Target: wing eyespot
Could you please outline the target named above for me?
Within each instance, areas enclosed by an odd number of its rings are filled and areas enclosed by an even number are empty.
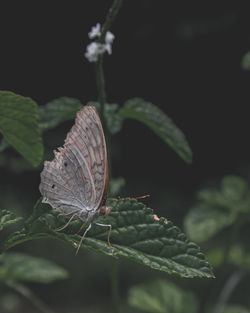
[[[64,165],[66,168],[68,164],[66,163],[68,162],[64,162]]]
[[[54,183],[51,187],[53,190],[55,188],[55,184]]]

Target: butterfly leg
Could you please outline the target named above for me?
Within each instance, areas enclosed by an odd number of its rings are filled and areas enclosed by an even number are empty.
[[[72,215],[68,222],[62,227],[54,230],[54,231],[58,232],[66,228],[70,223],[76,215],[74,215],[76,214]]]
[[[91,224],[92,226],[91,222],[88,227],[85,231],[82,237],[81,238],[80,242],[77,248],[75,256],[76,255],[77,255],[79,250],[84,238],[89,230],[91,229]]]
[[[112,229],[112,225],[108,224],[95,223],[95,224],[100,226],[109,227],[110,228],[109,231],[107,239],[108,244],[110,248],[114,250],[115,248],[111,245],[110,241],[110,237]]]
[[[80,228],[75,234],[76,235],[80,234],[83,228],[85,227],[86,223],[85,223],[83,224],[82,224]]]

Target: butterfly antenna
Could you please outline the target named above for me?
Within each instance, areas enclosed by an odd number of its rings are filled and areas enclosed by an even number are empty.
[[[148,194],[146,195],[141,196],[132,198],[129,199],[134,199],[139,200],[137,199],[142,199],[150,197],[150,195]],[[117,195],[117,199],[120,199],[122,197],[118,196]]]
[[[148,194],[145,195],[133,198],[134,199],[139,200],[137,199],[142,199],[150,197],[150,195]]]

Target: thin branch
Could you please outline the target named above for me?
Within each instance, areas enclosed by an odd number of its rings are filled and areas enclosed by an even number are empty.
[[[8,286],[20,294],[24,297],[28,299],[40,312],[45,313],[55,313],[55,311],[54,311],[50,308],[31,291],[30,289],[23,285],[19,283],[12,281],[7,282],[7,284]]]
[[[243,277],[245,273],[245,271],[241,269],[238,269],[229,277],[224,286],[220,294],[216,304],[212,313],[220,313],[224,310],[223,309],[230,298],[230,297],[234,290],[240,282]]]
[[[118,264],[117,260],[112,260],[109,265],[110,265],[110,275],[111,291],[114,308],[114,312],[117,313],[121,312],[120,311],[120,298],[118,290],[119,290],[118,283]]]
[[[105,80],[104,76],[103,63],[103,57],[104,56],[100,55],[96,64],[96,79],[97,83],[98,99],[99,102],[101,107],[100,116],[105,130],[105,127],[103,115],[104,109],[104,105],[106,102]],[[115,19],[118,14],[122,4],[123,0],[114,0],[114,1],[111,7],[108,12],[104,23],[102,28],[100,38],[99,36],[98,42],[103,43],[107,32],[110,28]]]

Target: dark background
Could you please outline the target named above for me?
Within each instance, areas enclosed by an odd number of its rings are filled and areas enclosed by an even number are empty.
[[[116,36],[113,46],[113,55],[104,57],[104,62],[108,102],[122,105],[127,98],[140,97],[157,105],[166,113],[185,134],[193,151],[194,159],[192,165],[188,165],[144,125],[132,120],[127,120],[121,133],[115,135],[112,141],[113,163],[113,176],[124,176],[128,184],[122,195],[133,196],[151,193],[151,198],[146,202],[160,214],[168,217],[181,226],[183,218],[194,199],[195,191],[208,181],[215,181],[228,174],[238,174],[247,177],[249,172],[250,157],[249,140],[250,126],[249,121],[250,73],[241,69],[241,61],[244,54],[250,50],[249,14],[247,2],[206,2],[187,1],[171,2],[146,0],[142,1],[125,1],[120,13],[111,30]],[[0,89],[12,91],[33,98],[40,106],[62,95],[79,99],[84,103],[97,98],[94,65],[88,62],[84,56],[85,50],[89,40],[87,35],[91,27],[98,22],[102,23],[112,1],[85,0],[80,2],[60,2],[54,1],[47,5],[41,2],[33,2],[28,5],[22,2],[10,3],[5,2],[1,9]],[[39,171],[26,173],[14,174],[1,168],[1,187],[6,191],[11,186],[23,211],[22,201],[33,202],[38,198]],[[65,123],[59,128],[60,140],[53,143],[55,147],[61,145],[64,137],[73,123]],[[44,256],[40,244],[36,243],[35,253]],[[61,249],[65,249],[69,255],[73,252],[64,245],[56,243]],[[27,196],[20,192],[20,185],[25,189]]]
[[[184,189],[200,183],[203,178],[231,172],[249,160],[248,86],[250,75],[241,69],[241,58],[249,48],[249,19],[246,5],[238,1],[232,4],[203,2],[182,2],[166,5],[165,1],[147,1],[126,1],[112,29],[116,37],[113,47],[113,55],[105,57],[105,70],[108,101],[122,104],[126,99],[139,96],[161,107],[185,133],[194,153],[194,163],[189,167],[181,160],[153,134],[143,126],[131,121],[126,122],[124,131],[116,137],[122,147],[122,161],[116,172],[131,177],[147,177],[153,180],[168,181],[177,184],[187,184]],[[40,105],[60,96],[67,96],[80,99],[84,103],[97,99],[94,70],[94,65],[89,63],[84,56],[86,46],[89,42],[87,33],[96,22],[103,22],[106,13],[112,1],[84,1],[78,4],[54,2],[47,6],[37,2],[26,6],[22,3],[6,6],[1,18],[1,89],[14,91],[19,94],[33,98]]]

